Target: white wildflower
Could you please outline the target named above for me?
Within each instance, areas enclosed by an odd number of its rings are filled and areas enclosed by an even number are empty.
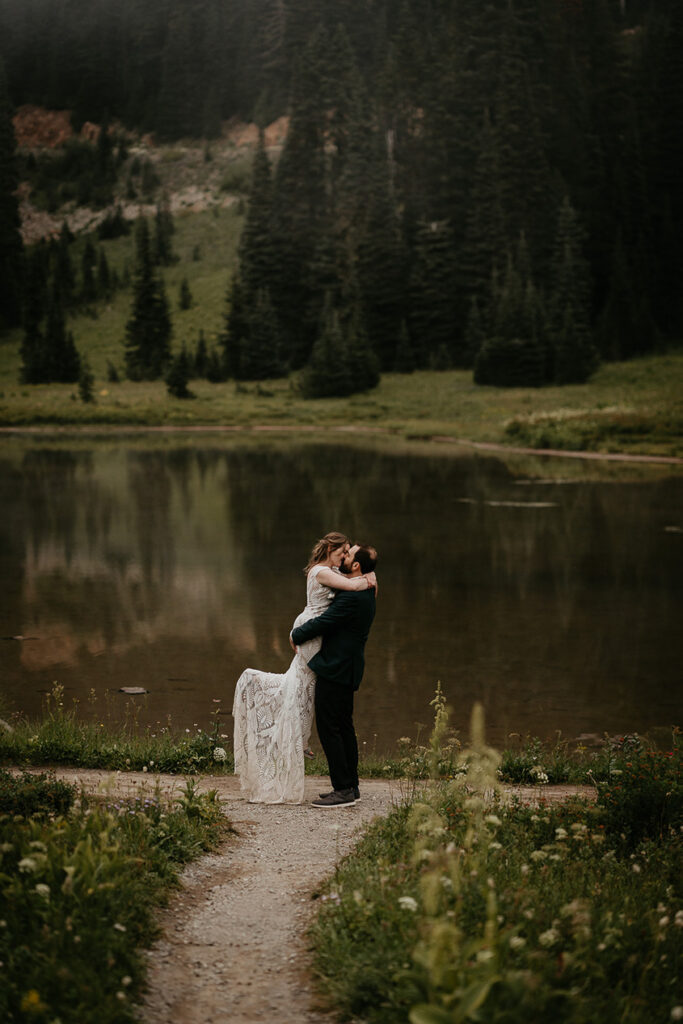
[[[132,983],[132,979],[131,976],[125,975],[121,980],[121,982],[122,986],[127,987]]]
[[[213,755],[215,761],[222,762],[226,760],[227,756],[225,749],[218,746],[214,748]]]
[[[25,873],[32,872],[36,871],[37,867],[37,863],[35,859],[30,857],[25,857],[20,860],[18,864],[19,871]]]
[[[50,888],[46,883],[40,883],[35,886],[36,893],[44,898],[49,899],[50,895]]]
[[[509,943],[510,947],[514,950],[519,950],[523,948],[526,944],[526,940],[521,936],[515,935],[510,938]]]
[[[126,926],[118,922],[117,921],[113,926],[114,930],[116,930],[120,932],[126,932]]]
[[[544,948],[549,948],[557,942],[559,938],[559,934],[556,929],[550,928],[539,935],[539,942]]]
[[[555,835],[557,840],[562,840],[567,838],[568,834],[566,830],[562,827],[557,827],[555,830]]]
[[[492,959],[494,955],[493,951],[488,949],[477,951],[476,958],[478,962],[486,962]]]
[[[503,848],[501,844],[497,842],[490,842],[488,846],[489,850],[499,850]]]
[[[665,928],[670,924],[670,919],[666,914],[660,918],[658,923],[661,928]]]
[[[683,909],[676,912],[674,920],[674,924],[679,927],[683,927]]]
[[[408,896],[398,897],[398,903],[401,908],[415,913],[418,909],[417,901],[412,897]]]
[[[500,826],[502,823],[500,819],[496,814],[490,814],[485,817],[485,822],[494,826]]]
[[[637,874],[641,873],[641,867],[638,863],[634,863],[632,866],[632,871]]]
[[[678,1005],[673,1007],[671,1011],[670,1016],[671,1020],[676,1021],[683,1020],[683,1006]]]
[[[530,859],[534,861],[539,861],[543,860],[547,858],[547,852],[543,850],[538,849],[531,852]]]

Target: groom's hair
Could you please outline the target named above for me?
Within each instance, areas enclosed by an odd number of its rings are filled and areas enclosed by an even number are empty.
[[[363,574],[368,573],[375,569],[377,558],[377,552],[375,548],[368,545],[360,545],[354,556],[354,560],[358,562]]]

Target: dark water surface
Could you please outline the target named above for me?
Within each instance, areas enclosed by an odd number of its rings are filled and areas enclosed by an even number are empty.
[[[48,442],[4,440],[0,448],[0,647],[2,691],[10,708],[35,714],[55,680],[99,718],[122,713],[127,698],[117,692],[120,686],[145,686],[151,693],[138,701],[140,722],[207,727],[217,697],[229,711],[236,679],[246,665],[282,672],[289,662],[288,630],[305,601],[303,567],[314,539],[333,528],[375,544],[380,552],[378,613],[368,646],[366,676],[356,704],[360,739],[382,751],[431,721],[430,698],[439,679],[454,711],[454,724],[465,733],[473,700],[485,703],[489,739],[501,745],[510,732],[538,735],[641,731],[682,720],[681,626],[683,622],[683,475],[670,470],[476,456],[423,445],[268,439],[198,437],[147,443],[132,439]],[[93,710],[86,703],[92,687],[98,698]]]

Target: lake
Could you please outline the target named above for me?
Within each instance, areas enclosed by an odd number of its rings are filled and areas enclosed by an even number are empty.
[[[355,704],[359,740],[380,752],[393,750],[398,737],[425,735],[433,716],[429,704],[439,680],[452,708],[452,722],[465,736],[473,701],[484,702],[489,740],[503,746],[511,733],[547,737],[666,729],[683,719],[681,636],[683,617],[683,475],[677,467],[630,466],[546,458],[482,457],[461,447],[338,435],[119,435],[105,437],[4,438],[0,444],[1,683],[6,709],[37,714],[55,680],[65,686],[67,703],[77,699],[84,714],[118,720],[128,706],[142,725],[207,728],[220,699],[227,733],[235,681],[245,666],[283,672],[289,662],[288,628],[305,601],[304,567],[314,540],[333,528],[378,547],[378,614],[368,643],[366,675]],[[144,686],[149,695],[130,699],[117,691],[121,687]]]

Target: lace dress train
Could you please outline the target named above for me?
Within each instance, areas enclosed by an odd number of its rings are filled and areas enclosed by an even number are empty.
[[[233,704],[235,773],[239,775],[242,793],[251,802],[276,803],[301,803],[304,795],[304,749],[310,736],[314,710],[315,675],[306,664],[320,648],[321,638],[316,638],[301,646],[285,673],[273,673],[247,668],[238,679]],[[307,605],[293,623],[297,626],[325,611],[334,597],[335,591],[319,583],[316,577],[322,566],[313,566],[307,577]]]

